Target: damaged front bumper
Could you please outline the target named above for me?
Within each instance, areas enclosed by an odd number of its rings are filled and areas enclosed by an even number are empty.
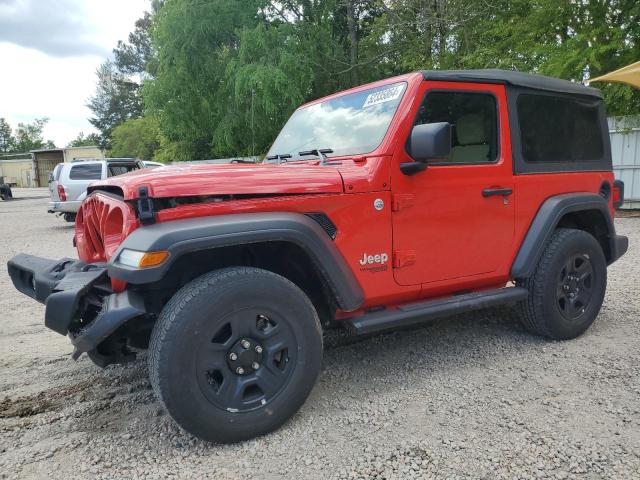
[[[106,264],[102,263],[89,264],[76,260],[65,258],[57,261],[20,253],[8,262],[8,272],[16,289],[45,305],[45,326],[63,335],[68,335],[74,347],[73,359],[77,359],[82,353],[95,351],[97,347],[120,327],[130,320],[146,314],[144,299],[134,291],[128,290],[115,294],[111,289]]]

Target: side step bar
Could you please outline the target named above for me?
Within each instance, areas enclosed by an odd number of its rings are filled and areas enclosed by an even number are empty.
[[[525,288],[517,287],[509,287],[500,289],[464,294],[446,298],[404,305],[394,310],[386,310],[369,313],[345,321],[347,327],[351,332],[359,335],[368,334],[385,330],[411,327],[433,319],[459,314],[479,309],[506,304],[512,304],[525,299],[528,293]]]

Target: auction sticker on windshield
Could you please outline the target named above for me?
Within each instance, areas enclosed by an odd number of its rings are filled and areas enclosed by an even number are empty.
[[[363,109],[369,107],[379,104],[391,101],[398,99],[404,90],[405,84],[400,84],[393,86],[368,95],[363,105]]]

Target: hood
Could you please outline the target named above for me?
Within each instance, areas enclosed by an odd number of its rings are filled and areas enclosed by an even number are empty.
[[[253,165],[241,164],[206,164],[200,165],[186,164],[139,170],[90,185],[89,192],[104,187],[117,187],[122,190],[125,200],[137,199],[139,187],[148,187],[149,197],[157,198],[217,195],[288,194],[313,193],[340,193],[344,191],[342,177],[335,168],[324,166],[301,164],[284,164],[280,165],[268,164]]]

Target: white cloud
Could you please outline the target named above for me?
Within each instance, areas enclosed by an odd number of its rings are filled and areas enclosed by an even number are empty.
[[[0,74],[0,117],[5,117],[15,129],[18,122],[29,122],[38,117],[49,117],[50,121],[45,130],[45,139],[52,139],[59,146],[64,146],[81,131],[88,133],[94,130],[87,120],[91,113],[85,105],[95,89],[95,71],[108,56],[119,40],[126,40],[136,21],[149,6],[148,0],[111,0],[107,2],[68,0],[55,1],[49,0],[0,0],[0,56],[2,67]],[[31,15],[39,18],[30,19]]]
[[[41,1],[31,0],[4,0],[0,5],[0,41],[8,42],[36,49],[51,55],[65,57],[81,54],[106,55],[110,49],[96,39],[95,32],[91,20],[87,21],[89,13],[83,3],[75,0]]]

